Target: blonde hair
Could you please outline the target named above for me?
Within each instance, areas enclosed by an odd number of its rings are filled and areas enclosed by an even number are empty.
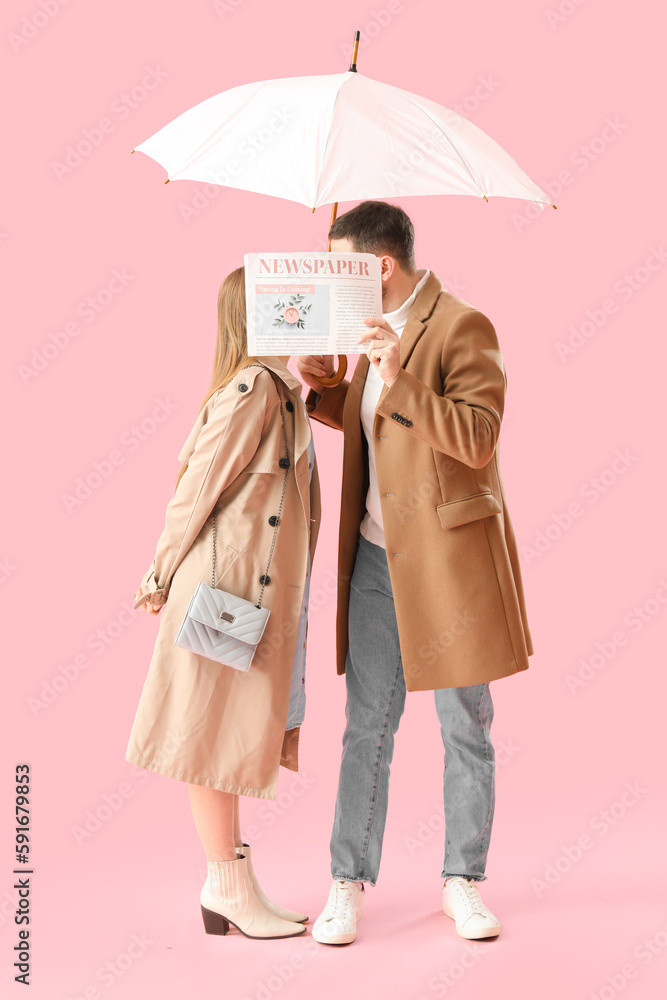
[[[247,335],[244,267],[239,267],[228,274],[219,287],[217,303],[217,337],[211,378],[209,387],[199,409],[199,414],[214,393],[227,384],[246,365],[257,360],[247,355]],[[175,491],[188,466],[186,462],[181,468],[175,482]]]

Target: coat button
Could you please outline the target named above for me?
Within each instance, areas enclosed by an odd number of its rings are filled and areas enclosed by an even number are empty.
[[[289,400],[287,400],[285,404],[286,408],[289,412],[293,412],[294,408],[293,403]]]
[[[279,524],[279,518],[277,515],[273,515],[269,517],[268,522],[272,527],[274,527]]]
[[[396,412],[395,412],[390,416],[394,419],[399,420],[399,414]]]
[[[279,465],[281,469],[286,469],[290,468],[290,461],[288,457],[281,457],[279,461]]]
[[[406,426],[411,427],[413,424],[413,422],[409,420],[406,420]]]
[[[260,584],[264,585],[264,584],[268,585],[269,584],[271,580],[270,576],[263,574],[259,579]]]
[[[239,384],[238,388],[240,392],[246,392],[248,388],[248,386],[244,383],[240,383],[242,384]]]

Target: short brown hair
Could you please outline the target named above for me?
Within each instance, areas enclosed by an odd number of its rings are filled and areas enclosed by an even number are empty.
[[[380,200],[366,200],[340,216],[334,221],[328,233],[329,239],[340,239],[349,238],[358,253],[388,254],[394,258],[403,270],[410,274],[415,271],[414,246],[414,227],[408,215],[399,207]]]

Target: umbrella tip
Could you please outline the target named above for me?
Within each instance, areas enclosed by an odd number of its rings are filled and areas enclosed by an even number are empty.
[[[557,206],[554,204],[552,204],[552,208],[555,209],[557,209]]]
[[[483,197],[484,201],[488,203],[488,197],[485,195],[483,195]]]
[[[316,212],[315,211],[315,207],[312,207],[312,213]]]
[[[135,152],[135,151],[133,148],[130,152],[131,154]]]
[[[360,32],[358,29],[355,33],[354,40],[352,58],[350,66],[348,72],[357,72],[356,64],[357,60],[360,37]]]
[[[169,183],[169,179],[167,179],[163,182],[166,184]]]

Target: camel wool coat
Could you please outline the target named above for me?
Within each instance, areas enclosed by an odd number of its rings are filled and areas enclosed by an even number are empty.
[[[166,509],[165,525],[158,541],[153,562],[141,584],[151,587],[150,604],[165,604],[158,616],[159,631],[125,754],[128,761],[170,777],[234,793],[264,798],[275,798],[279,765],[297,771],[299,727],[286,730],[295,645],[309,558],[313,559],[320,522],[320,491],[315,458],[311,471],[308,453],[311,431],[301,395],[302,384],[276,356],[260,359],[275,375],[256,363],[244,369],[207,401],[178,457],[189,465]],[[174,639],[198,581],[211,583],[213,510],[217,503],[216,587],[257,602],[275,528],[268,519],[277,514],[285,476],[278,462],[285,453],[277,385],[283,400],[290,467],[263,604],[271,613],[249,670],[244,673],[175,645]]]
[[[375,411],[373,438],[388,565],[395,605],[406,690],[430,690],[483,683],[527,669],[533,649],[527,618],[516,541],[505,499],[497,450],[506,389],[506,373],[495,330],[488,318],[470,304],[444,291],[433,271],[415,299],[400,338],[400,369],[390,387],[384,385]],[[344,432],[344,446],[338,564],[337,671],[344,674],[348,644],[348,610],[350,586],[368,488],[367,444],[360,420],[360,406],[369,360],[361,354],[352,379],[307,395],[306,406],[311,417]]]

